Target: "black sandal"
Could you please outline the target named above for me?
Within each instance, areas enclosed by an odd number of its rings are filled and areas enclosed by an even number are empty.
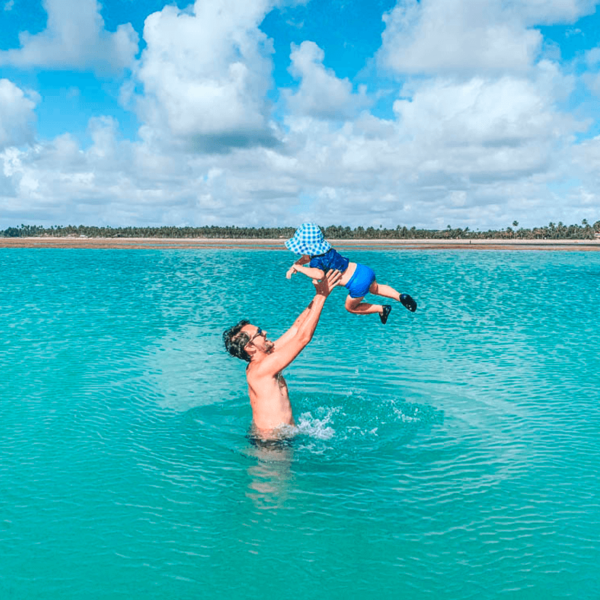
[[[410,311],[415,312],[417,308],[417,304],[416,302],[410,295],[406,294],[400,294],[399,300],[403,305],[406,308]]]
[[[383,305],[383,312],[379,314],[380,319],[382,324],[386,324],[389,315],[392,309],[392,305]]]

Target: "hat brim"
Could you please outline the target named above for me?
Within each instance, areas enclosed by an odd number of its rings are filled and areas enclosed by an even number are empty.
[[[304,244],[294,237],[289,239],[285,243],[286,248],[296,254],[304,254]]]
[[[327,252],[331,249],[331,245],[325,240],[311,244],[309,244],[294,237],[286,241],[285,245],[288,249],[296,254],[314,256],[323,254]]]

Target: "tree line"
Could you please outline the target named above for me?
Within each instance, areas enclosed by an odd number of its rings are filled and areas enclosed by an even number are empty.
[[[497,230],[491,229],[484,231],[448,226],[442,230],[410,228],[399,225],[395,228],[373,227],[351,227],[333,225],[321,228],[327,239],[520,239],[524,240],[547,239],[593,239],[600,234],[600,220],[591,225],[584,219],[581,224],[566,225],[561,222],[530,228],[519,227],[519,223],[515,221],[508,228]],[[296,230],[292,227],[248,227],[226,226],[178,227],[171,226],[155,227],[104,227],[80,225],[54,226],[22,225],[0,230],[0,237],[73,237],[108,238],[200,238],[257,239],[291,238]]]

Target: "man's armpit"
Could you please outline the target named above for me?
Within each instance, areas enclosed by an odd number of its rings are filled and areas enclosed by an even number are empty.
[[[274,376],[279,372],[286,368],[298,356],[305,346],[301,344],[294,339],[292,339],[277,350],[275,350],[266,358],[262,362],[259,368],[259,371],[262,376]]]

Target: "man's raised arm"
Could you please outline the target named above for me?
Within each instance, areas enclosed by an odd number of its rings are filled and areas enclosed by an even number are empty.
[[[303,311],[297,318],[291,327],[275,341],[276,348],[282,346],[286,343],[292,338],[296,335],[300,327],[304,322],[308,316],[309,313],[312,306],[312,299],[311,302]]]
[[[263,360],[260,367],[260,371],[271,374],[277,373],[289,365],[311,340],[319,320],[324,305],[333,288],[337,286],[341,277],[341,272],[332,270],[320,281],[313,280],[316,292],[315,296],[307,308],[298,318],[288,332],[278,339],[273,353]]]
[[[312,299],[309,304],[297,318],[291,327],[275,341],[276,347],[281,347],[285,344],[297,334],[299,330],[307,319],[313,305]],[[332,288],[336,286],[339,279],[338,277],[335,284],[332,287]]]

